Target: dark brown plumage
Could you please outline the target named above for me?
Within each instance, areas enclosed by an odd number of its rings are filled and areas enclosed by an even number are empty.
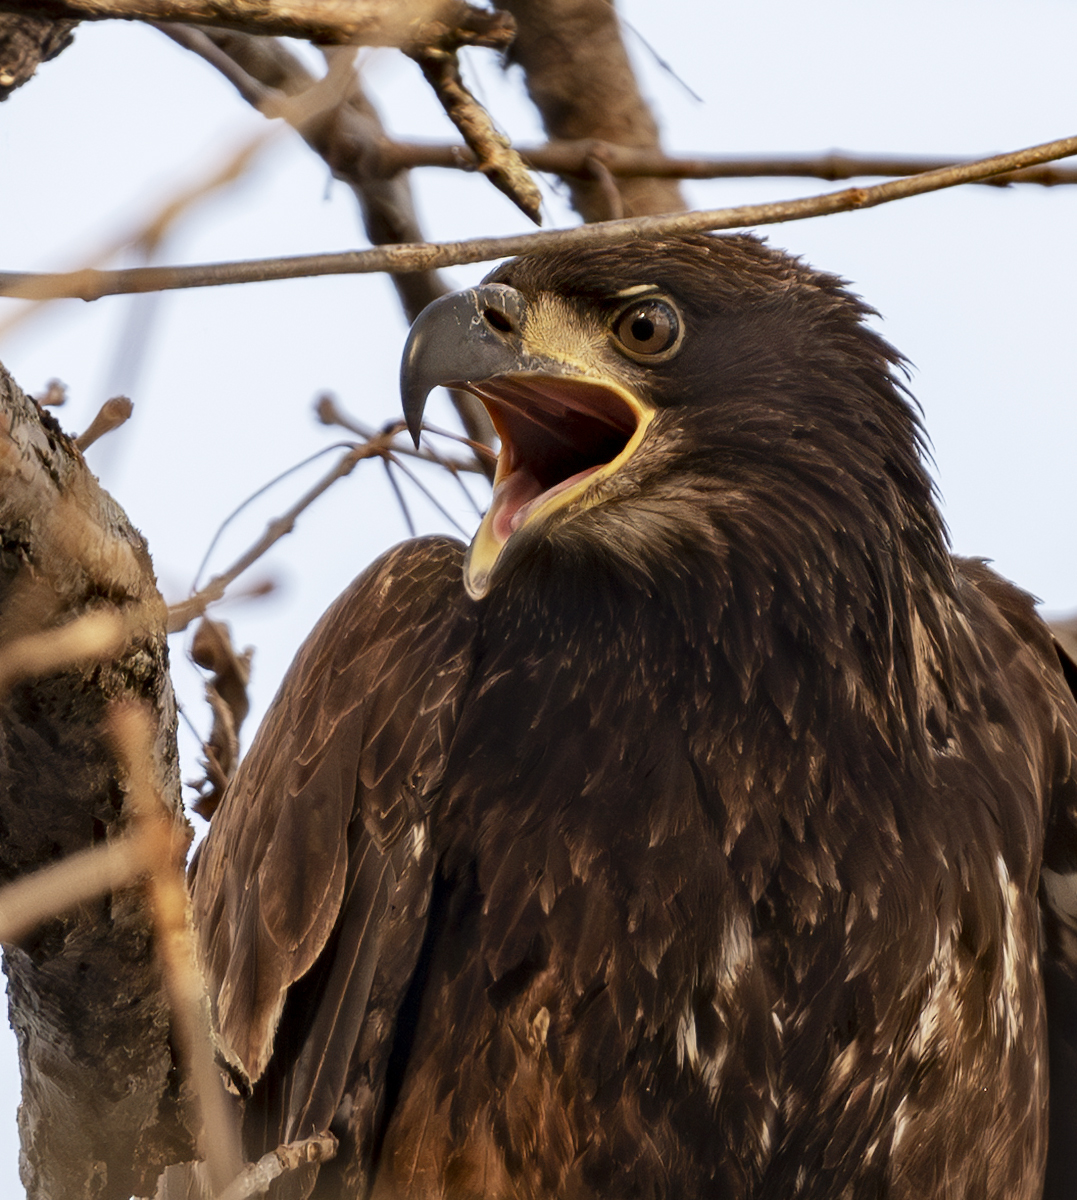
[[[435,383],[468,387],[486,401],[504,442],[494,502],[470,551],[436,537],[393,549],[333,605],[302,651],[217,817],[196,870],[194,898],[224,1039],[253,1085],[244,1122],[250,1154],[330,1126],[342,1150],[316,1181],[320,1193],[397,1200],[751,1199],[1035,1200],[1049,1152],[1052,1200],[1072,1191],[1077,960],[1077,712],[1055,647],[1027,597],[977,562],[952,559],[922,463],[919,424],[895,373],[899,357],[863,323],[867,310],[839,282],[747,237],[696,238],[517,259],[419,318],[404,363],[405,408],[414,425]],[[1048,1018],[1051,1025],[1054,1122],[1048,1151]]]

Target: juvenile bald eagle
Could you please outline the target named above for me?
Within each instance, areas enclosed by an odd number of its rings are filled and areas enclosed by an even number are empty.
[[[1028,598],[979,563],[951,558],[896,353],[864,324],[868,311],[840,282],[748,237],[699,237],[523,257],[425,311],[413,330],[403,366],[404,407],[413,430],[435,384],[466,388],[485,402],[502,441],[493,501],[469,550],[443,537],[411,541],[386,554],[334,604],[303,648],[210,831],[193,886],[223,1039],[253,1087],[244,1118],[251,1156],[328,1127],[342,1144],[317,1181],[318,1194],[389,1200],[898,1200],[1034,1200],[1043,1186],[1052,1087],[1051,1195],[1075,1195],[1074,1047],[1077,916],[1077,713],[1056,648]],[[311,1170],[288,1183],[294,1195],[315,1184]]]

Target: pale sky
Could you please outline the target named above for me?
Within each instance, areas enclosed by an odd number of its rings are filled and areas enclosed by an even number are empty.
[[[1077,609],[1077,564],[1070,552],[1074,499],[1072,451],[1077,438],[1077,188],[975,188],[913,199],[874,210],[769,228],[769,240],[845,277],[881,313],[879,328],[913,363],[911,387],[923,407],[946,517],[957,552],[984,556],[1058,612]],[[82,430],[105,397],[124,390],[136,403],[130,424],[89,451],[88,460],[149,541],[165,597],[184,595],[222,517],[282,470],[338,438],[311,417],[312,399],[327,389],[349,410],[373,425],[397,416],[396,376],[405,327],[390,283],[379,277],[337,277],[127,298],[58,302],[0,338],[0,358],[26,391],[39,392],[52,376],[66,381],[72,399],[57,415],[68,430]],[[752,5],[631,1],[621,6],[634,28],[700,97],[696,102],[629,31],[626,38],[671,150],[718,154],[810,153],[835,148],[864,152],[978,155],[1018,148],[1077,133],[1072,93],[1072,47],[1077,44],[1077,6],[1070,0],[864,2],[764,0]],[[55,269],[83,264],[175,192],[206,176],[266,125],[213,70],[152,30],[128,23],[80,26],[75,44],[0,108],[0,269]],[[238,645],[256,646],[251,733],[299,642],[334,595],[375,555],[407,534],[380,465],[370,462],[339,484],[252,573],[281,584],[272,599],[222,608]],[[365,244],[352,195],[292,133],[282,132],[240,183],[201,206],[171,233],[159,261],[197,262],[351,249]],[[527,220],[477,176],[428,170],[414,179],[421,216],[431,240],[523,231]],[[361,54],[365,84],[397,135],[458,140],[412,64],[391,51]],[[542,140],[516,71],[503,75],[492,53],[471,52],[467,66],[478,93],[510,135],[523,143]],[[223,536],[209,570],[226,567],[332,461],[328,457],[260,499]],[[797,180],[689,184],[690,203],[700,208],[790,197],[841,186]],[[18,1194],[14,1113],[19,1083],[12,1038],[0,1036],[0,1195]],[[209,719],[182,637],[171,647],[179,696],[196,727],[205,730]],[[543,184],[548,226],[574,223],[557,185]],[[404,483],[421,529],[449,529],[446,521]],[[476,517],[462,495],[443,488],[445,502],[469,532]],[[142,357],[122,351],[124,330],[149,330]],[[490,264],[448,272],[460,286],[484,275]],[[197,774],[195,741],[184,734],[185,778]],[[0,299],[0,323],[23,306]]]

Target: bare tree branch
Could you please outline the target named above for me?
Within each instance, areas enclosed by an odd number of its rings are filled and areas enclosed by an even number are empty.
[[[43,391],[35,397],[36,402],[43,407],[62,407],[68,399],[66,383],[56,378],[48,380]]]
[[[113,843],[80,851],[0,889],[0,939],[7,943],[28,937],[41,923],[89,901],[132,884],[146,874],[156,930],[156,942],[172,1012],[201,1113],[200,1144],[214,1192],[222,1191],[239,1175],[242,1162],[235,1117],[223,1091],[213,1055],[205,990],[196,965],[188,913],[184,866],[189,839],[157,793],[153,779],[154,723],[149,707],[127,701],[112,704],[109,726],[119,753],[127,786],[126,806],[132,819],[132,831]]]
[[[543,119],[549,137],[560,140],[599,139],[624,146],[658,148],[658,125],[641,93],[623,44],[616,12],[611,0],[505,0],[505,6],[517,20],[517,35],[508,55],[525,70],[528,91]],[[678,186],[667,178],[619,178],[616,187],[625,216],[681,211],[686,206]],[[618,216],[618,207],[611,205],[609,187],[601,172],[585,170],[568,177],[573,207],[589,222]]]
[[[414,55],[426,79],[438,97],[446,113],[461,132],[479,170],[536,224],[541,224],[541,194],[520,158],[505,136],[498,132],[489,116],[463,83],[456,54],[442,49],[429,49]]]
[[[414,458],[433,463],[455,475],[462,473],[476,473],[490,476],[481,460],[496,464],[497,454],[489,445],[447,430],[443,430],[424,422],[422,426],[423,431],[441,437],[446,437],[471,449],[474,456],[464,459],[451,457],[435,452],[424,446],[417,448],[411,445],[407,439],[401,444],[393,445],[393,455]],[[376,437],[378,432],[342,411],[331,394],[324,393],[316,400],[314,408],[319,421],[325,425],[342,427],[365,439]]]
[[[404,5],[390,0],[276,0],[271,4],[258,0],[0,0],[0,11],[66,21],[114,19],[205,24],[265,35],[296,37],[326,44],[361,44],[391,46],[474,45],[504,47],[511,38],[511,28],[501,15],[454,0],[409,0]]]
[[[1077,137],[1070,137],[1009,153],[864,188],[852,188],[794,200],[606,222],[566,229],[455,242],[387,246],[363,251],[177,267],[152,267],[113,271],[86,270],[64,274],[0,272],[0,295],[33,299],[66,297],[93,300],[108,295],[337,274],[393,273],[432,269],[555,248],[612,245],[627,241],[779,223],[868,208],[980,180],[1077,154]]]
[[[965,156],[915,156],[859,155],[839,150],[807,156],[740,157],[688,157],[668,155],[658,148],[620,146],[593,138],[567,142],[553,142],[538,146],[516,146],[521,159],[533,170],[569,177],[593,175],[593,163],[598,162],[615,178],[643,177],[703,180],[743,178],[815,178],[834,181],[866,177],[894,177],[924,173],[975,160]],[[389,177],[400,171],[426,167],[472,171],[478,168],[475,157],[465,145],[441,143],[399,142],[387,138],[377,146],[377,169]],[[1077,168],[1034,167],[978,181],[996,187],[1019,183],[1053,186],[1077,183]]]
[[[394,445],[395,440],[404,430],[404,421],[392,422],[379,432],[371,433],[342,415],[330,399],[323,396],[317,407],[320,419],[327,424],[338,424],[364,435],[364,442],[349,448],[336,464],[284,513],[270,522],[261,537],[230,566],[189,597],[168,607],[168,633],[183,631],[196,617],[203,615],[207,608],[221,599],[232,582],[257,561],[278,541],[292,531],[299,516],[340,479],[349,475],[358,463],[366,459],[377,458],[400,467],[435,505],[441,506],[422,483],[397,460],[399,455],[414,457],[441,467],[456,477],[460,471],[478,471],[476,462],[444,457],[427,448],[416,450],[408,446]],[[477,443],[473,448],[481,446],[483,453],[492,454],[489,448]],[[442,509],[451,522],[452,517]]]
[[[216,192],[233,184],[245,175],[258,154],[272,142],[276,130],[268,129],[247,142],[207,175],[178,190],[165,202],[152,210],[132,228],[99,246],[85,258],[85,269],[90,269],[94,264],[108,261],[126,249],[135,249],[144,259],[153,252],[178,219]],[[34,306],[29,306],[0,322],[0,337],[5,336],[40,310]]]

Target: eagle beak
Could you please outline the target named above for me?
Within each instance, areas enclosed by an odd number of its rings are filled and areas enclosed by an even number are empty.
[[[596,365],[551,355],[547,337],[541,353],[528,347],[526,324],[529,303],[515,288],[493,282],[443,297],[424,310],[414,323],[405,348],[401,371],[401,388],[405,419],[417,445],[426,398],[435,386],[455,387],[475,394],[486,406],[501,442],[492,502],[468,551],[464,568],[464,585],[474,600],[486,596],[506,544],[556,511],[591,507],[599,499],[599,483],[616,472],[635,450],[656,410]]]
[[[526,370],[520,335],[527,303],[517,290],[503,284],[489,284],[449,294],[428,305],[414,321],[403,354],[400,381],[404,415],[409,432],[418,448],[425,402],[435,386],[469,389],[472,382],[507,372]]]

